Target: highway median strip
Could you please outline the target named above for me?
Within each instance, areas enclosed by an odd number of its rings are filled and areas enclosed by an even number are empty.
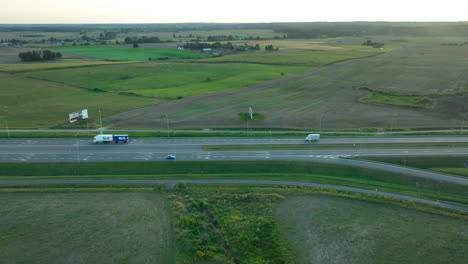
[[[0,181],[21,180],[26,181],[31,180],[30,184],[24,183],[5,182],[0,189],[37,188],[43,188],[50,186],[57,188],[70,187],[70,184],[60,184],[32,183],[36,180],[209,180],[223,179],[228,180],[263,180],[309,182],[338,185],[371,190],[377,190],[435,200],[449,201],[457,203],[468,204],[467,195],[468,191],[467,186],[407,175],[351,166],[311,162],[269,161],[215,161],[203,162],[177,161],[176,163],[158,162],[97,162],[75,163],[0,163]],[[84,184],[89,187],[96,187],[109,184]],[[116,183],[112,185],[122,185]]]

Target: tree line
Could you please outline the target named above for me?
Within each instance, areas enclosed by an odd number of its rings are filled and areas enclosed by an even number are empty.
[[[151,37],[143,36],[141,37],[126,37],[124,41],[126,44],[143,43],[158,43],[163,42],[158,38],[160,37],[155,36]]]
[[[33,51],[20,52],[18,56],[23,62],[37,61],[41,61],[54,60],[62,58],[62,54],[58,52],[53,52],[49,50],[43,50],[45,51],[37,50],[31,50]]]
[[[234,45],[230,42],[225,43],[217,42],[213,43],[195,42],[190,42],[182,46],[186,49],[197,50],[202,50],[208,48],[218,50],[224,50],[239,51],[256,50],[260,50],[260,45],[258,44],[253,45],[249,45],[245,42],[244,45]]]
[[[382,43],[374,42],[371,40],[366,40],[366,41],[362,43],[362,45],[367,46],[371,46],[375,48],[380,48],[384,46],[384,44]]]

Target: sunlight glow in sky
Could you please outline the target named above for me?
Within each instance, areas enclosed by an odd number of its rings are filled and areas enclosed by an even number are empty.
[[[468,0],[395,0],[389,1],[367,0],[291,0],[285,1],[265,0],[238,0],[232,1],[210,0],[197,1],[189,0],[81,0],[77,1],[67,0],[0,0],[0,24],[36,23],[168,23],[191,22],[302,22],[325,21],[468,21]]]

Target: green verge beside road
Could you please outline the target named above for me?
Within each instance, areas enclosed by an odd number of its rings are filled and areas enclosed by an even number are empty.
[[[359,159],[389,163],[398,165],[403,166],[407,166],[414,167],[422,169],[426,169],[443,172],[455,174],[463,176],[468,177],[468,156],[411,156],[409,157],[391,156],[388,157],[362,157]]]
[[[321,163],[282,161],[211,161],[207,162],[193,161],[178,161],[174,162],[97,162],[75,163],[0,163],[0,179],[4,180],[25,179],[156,179],[171,179],[175,180],[192,179],[240,179],[303,181],[347,186],[401,194],[436,200],[450,201],[468,205],[468,187],[440,181],[358,167]],[[49,186],[42,184],[33,185],[2,185],[0,188],[15,188],[34,187],[39,188]]]

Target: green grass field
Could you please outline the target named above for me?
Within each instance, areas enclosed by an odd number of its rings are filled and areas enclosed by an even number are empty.
[[[153,126],[163,127],[165,120],[152,117],[145,118],[145,113],[164,112],[171,116],[178,127],[241,127],[246,125],[236,116],[251,107],[260,113],[266,113],[264,121],[251,124],[257,127],[279,127],[315,129],[347,129],[372,128],[387,129],[394,128],[461,127],[464,115],[468,110],[466,102],[468,95],[464,94],[467,73],[466,50],[468,46],[458,47],[441,46],[440,42],[447,39],[408,38],[408,42],[400,49],[363,59],[351,60],[325,66],[331,60],[333,54],[350,55],[356,51],[343,49],[314,51],[306,50],[299,52],[286,49],[275,52],[241,53],[229,56],[198,60],[198,61],[213,62],[288,63],[297,65],[324,66],[292,76],[289,76],[235,90],[224,91],[198,96],[189,103],[182,101],[174,101],[158,106],[142,109],[139,117],[132,119],[124,114],[120,115],[114,125],[124,127],[134,126],[138,127]],[[375,98],[370,101],[387,101],[386,104],[366,103],[359,100],[367,95],[360,87],[368,87],[374,91],[381,91],[400,95],[386,98]],[[342,38],[334,40],[328,40],[327,45],[334,47],[343,47],[348,38]],[[358,38],[350,38],[355,42],[363,40]],[[371,48],[368,52],[381,53]]]
[[[198,63],[159,63],[149,62],[147,63],[112,65],[98,67],[29,72],[24,74],[27,76],[46,79],[68,84],[91,88],[97,88],[107,91],[115,91],[128,92],[150,96],[174,98],[225,90],[236,88],[281,77],[281,71],[285,74],[293,74],[305,71],[306,67],[260,65],[256,64],[220,64]]]
[[[188,51],[172,49],[144,48],[113,47],[105,46],[75,46],[71,47],[67,47],[53,50],[56,52],[60,52],[64,54],[68,54],[101,59],[107,59],[129,61],[145,61],[149,58],[156,59],[161,57],[176,58],[202,58],[212,56],[207,54],[193,53]]]
[[[73,193],[0,193],[0,258],[2,263],[103,263],[154,263],[169,264],[174,263],[175,246],[169,206],[163,196],[149,193]]]
[[[288,199],[281,203],[276,212],[277,219],[287,227],[285,233],[296,252],[298,257],[297,263],[390,263],[432,263],[436,264],[445,263],[466,263],[466,253],[468,249],[468,225],[465,220],[442,216],[394,206],[340,198],[313,195],[315,196],[301,196]]]
[[[152,99],[90,91],[61,84],[45,81],[26,78],[11,74],[0,73],[0,83],[6,84],[1,92],[2,104],[0,111],[1,121],[0,126],[6,128],[6,123],[10,128],[33,127],[43,128],[55,126],[68,123],[68,113],[74,112],[83,109],[88,109],[91,118],[89,121],[90,127],[99,120],[99,109],[101,109],[103,117],[140,107],[151,105],[162,102],[160,100]]]
[[[201,62],[208,62],[225,63],[230,62],[253,63],[276,65],[307,66],[310,67],[320,67],[335,62],[349,59],[366,57],[394,50],[396,48],[388,48],[383,50],[365,47],[345,46],[339,48],[335,48],[323,45],[321,49],[311,51],[308,49],[297,49],[298,47],[302,47],[293,42],[293,43],[284,45],[287,46],[283,52],[282,50],[269,52],[264,51],[260,52],[246,52],[227,56],[198,60]]]

